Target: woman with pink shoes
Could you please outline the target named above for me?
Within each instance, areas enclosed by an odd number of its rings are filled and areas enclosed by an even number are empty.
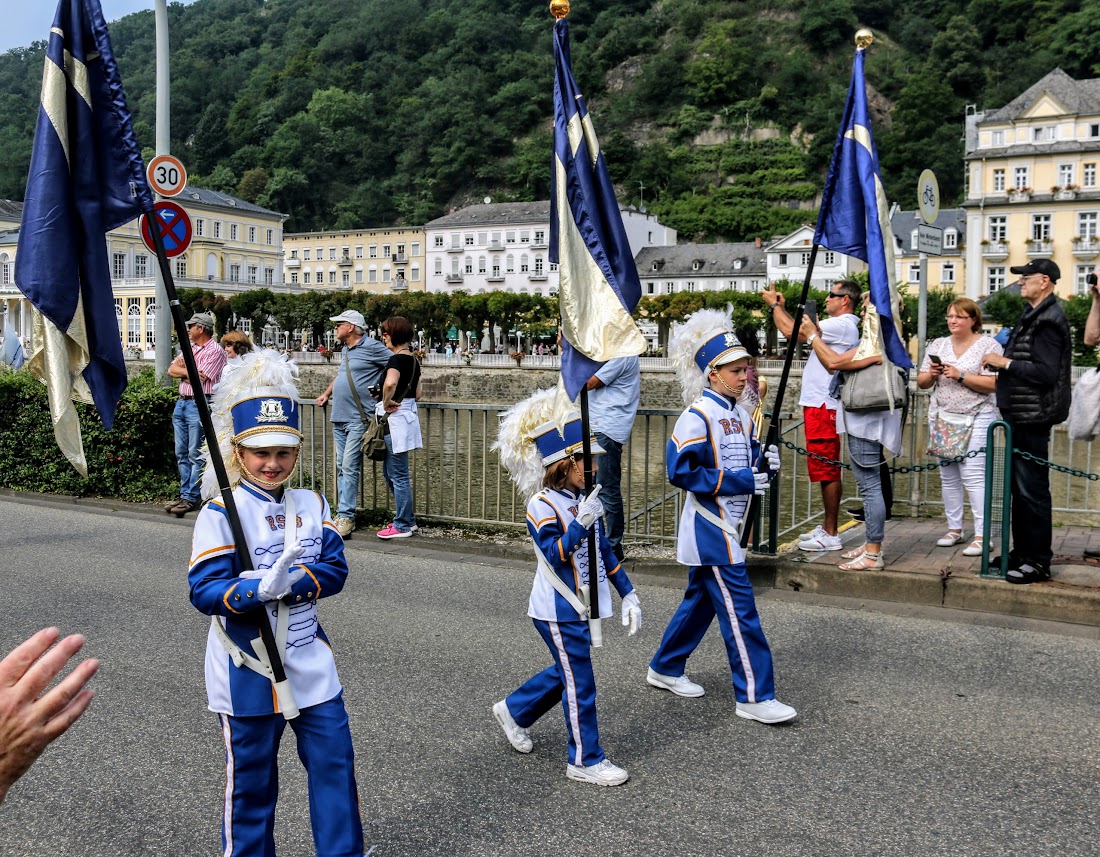
[[[917,377],[917,384],[922,389],[932,389],[929,407],[929,435],[933,436],[938,428],[955,426],[962,434],[967,454],[984,448],[988,426],[998,418],[995,397],[996,376],[982,365],[982,358],[989,353],[1002,354],[1002,347],[993,338],[981,333],[982,319],[980,308],[970,299],[960,298],[949,304],[946,317],[950,334],[930,343]],[[973,520],[973,539],[962,552],[965,556],[980,556],[982,552],[985,492],[985,452],[941,466],[942,493],[948,529],[936,545],[950,548],[964,541],[963,524],[964,489],[969,498]],[[969,426],[969,441],[965,441],[965,427]]]

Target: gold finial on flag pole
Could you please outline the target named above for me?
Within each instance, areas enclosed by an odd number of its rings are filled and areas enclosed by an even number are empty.
[[[862,27],[855,35],[855,43],[858,50],[863,50],[870,46],[874,40],[874,36],[871,30]]]
[[[569,0],[551,0],[549,7],[551,13],[554,18],[559,20],[567,16],[570,10]]]

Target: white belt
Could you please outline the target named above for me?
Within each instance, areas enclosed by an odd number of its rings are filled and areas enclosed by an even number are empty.
[[[602,630],[601,619],[592,617],[590,588],[588,584],[581,586],[581,597],[572,589],[555,573],[542,553],[540,548],[535,544],[535,551],[538,562],[538,570],[551,585],[570,605],[578,614],[581,619],[588,621],[592,648],[602,647]],[[593,557],[589,557],[589,576],[592,576]],[[598,559],[596,563],[597,589],[596,597],[598,600]]]
[[[688,492],[687,504],[691,506],[695,513],[699,515],[712,524],[718,527],[739,542],[747,521],[743,517],[736,526],[716,515],[699,503],[694,493]]]

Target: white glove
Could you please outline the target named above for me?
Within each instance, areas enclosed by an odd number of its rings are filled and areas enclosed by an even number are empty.
[[[622,610],[622,624],[628,628],[628,636],[632,636],[640,629],[642,622],[642,616],[640,604],[636,590],[633,590],[622,599],[621,612]]]
[[[769,470],[773,473],[780,471],[781,462],[779,452],[777,446],[773,444],[767,447],[763,455]]]
[[[597,484],[593,489],[590,495],[579,504],[576,519],[584,529],[588,529],[592,527],[596,519],[600,517],[604,514],[604,508],[602,502],[598,499],[598,495],[601,489],[601,485]]]
[[[754,494],[763,496],[769,484],[769,476],[767,472],[754,472],[753,474],[755,485]]]
[[[304,549],[296,540],[284,546],[283,552],[276,561],[272,568],[265,572],[258,587],[258,594],[263,601],[281,600],[288,593],[296,580],[301,578],[302,573],[298,573],[296,577],[292,575],[290,569],[302,555]]]

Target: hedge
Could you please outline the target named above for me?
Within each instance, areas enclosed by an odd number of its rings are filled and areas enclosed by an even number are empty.
[[[45,387],[26,370],[12,371],[3,368],[0,372],[0,414],[4,415],[0,428],[0,486],[18,490],[81,496],[102,496],[131,501],[148,501],[178,496],[178,470],[175,463],[172,413],[177,397],[175,389],[158,386],[151,368],[131,379],[120,401],[112,431],[106,431],[94,407],[77,403],[89,476],[83,479],[59,451],[54,436]]]

